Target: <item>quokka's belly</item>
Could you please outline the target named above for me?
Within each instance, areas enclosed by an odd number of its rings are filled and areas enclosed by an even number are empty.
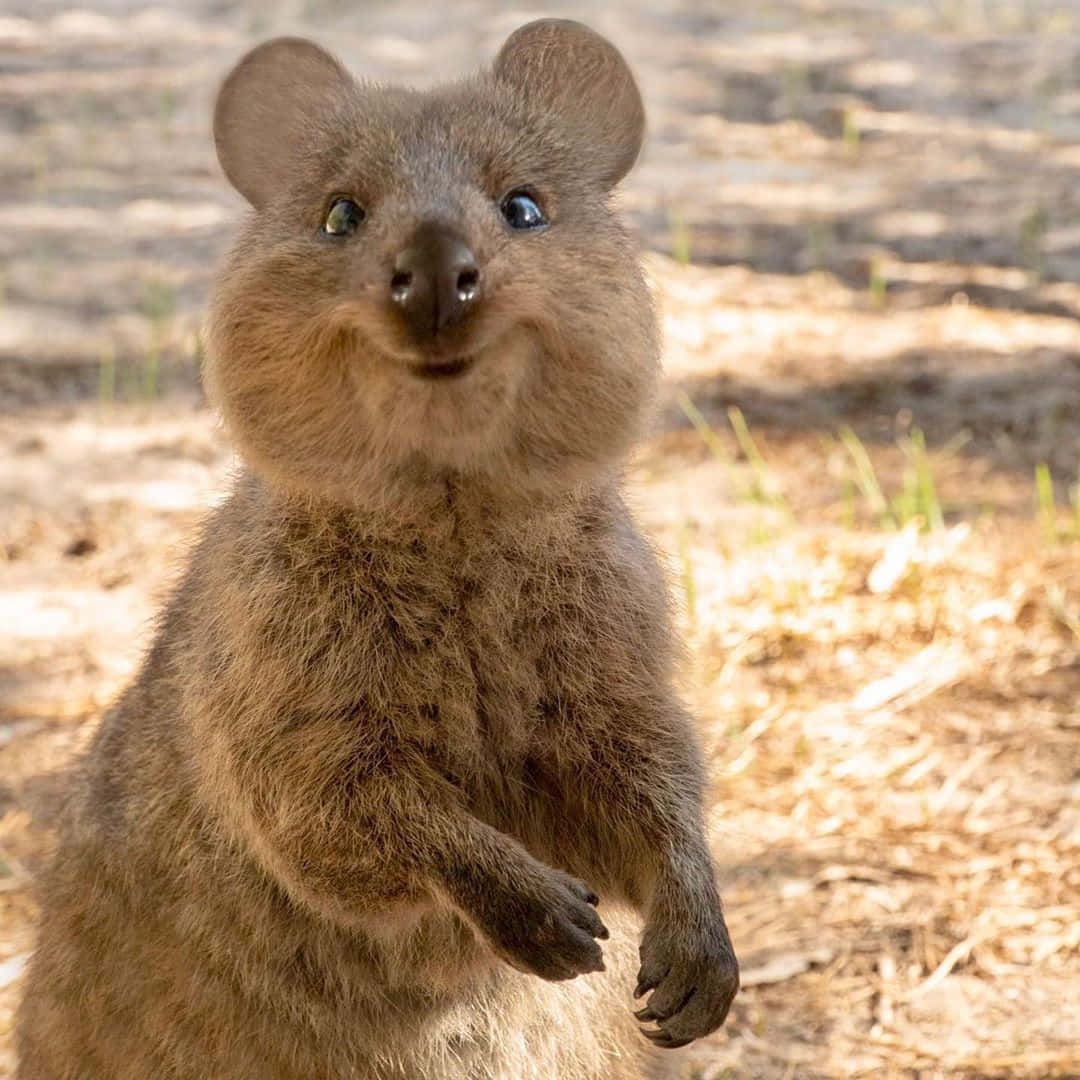
[[[632,994],[638,965],[636,921],[623,911],[605,909],[602,913],[612,937],[604,943],[605,972],[556,983],[517,971],[496,957],[474,931],[456,915],[435,910],[419,917],[405,932],[395,935],[388,926],[377,937],[334,930],[327,940],[307,942],[307,970],[265,1012],[255,1009],[261,1039],[275,1043],[275,1067],[283,1080],[521,1080],[633,1080],[654,1074],[646,1069],[646,1042],[637,1031]],[[357,963],[356,940],[364,938],[363,963]],[[237,1080],[249,1080],[247,1073],[237,1072]]]
[[[343,943],[336,957],[333,941],[309,943],[286,982],[262,1001],[245,991],[243,1001],[215,1003],[236,1027],[216,1034],[205,1046],[206,1061],[224,1055],[213,1075],[221,1080],[633,1080],[644,1076],[644,1042],[632,1017],[632,990],[637,967],[635,925],[619,913],[603,912],[612,936],[604,945],[606,971],[555,984],[515,970],[493,955],[471,930],[434,917],[393,943],[384,935],[377,946],[375,967],[356,962],[355,942]],[[281,969],[269,973],[271,983],[282,977]]]

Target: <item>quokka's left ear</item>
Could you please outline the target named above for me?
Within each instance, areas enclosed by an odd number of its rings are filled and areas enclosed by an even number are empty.
[[[644,134],[645,118],[641,96],[628,66],[620,52],[604,37],[577,21],[544,18],[521,27],[508,38],[494,61],[495,77],[522,90],[528,100],[539,105],[556,119],[579,149],[582,170],[593,173],[601,184],[610,188],[627,173],[639,154]]]

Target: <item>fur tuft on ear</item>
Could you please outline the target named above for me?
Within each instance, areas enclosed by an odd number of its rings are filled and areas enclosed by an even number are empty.
[[[495,78],[519,88],[527,97],[558,118],[582,152],[583,160],[596,171],[598,180],[610,188],[630,170],[641,148],[645,123],[644,108],[636,83],[621,53],[606,39],[583,24],[572,20],[540,19],[519,28],[507,40],[494,61]]]
[[[355,82],[340,62],[316,44],[305,39],[284,37],[265,42],[247,53],[228,74],[218,94],[214,114],[214,138],[219,162],[232,185],[256,207],[263,207],[289,178],[310,139],[311,127],[317,125],[336,100],[354,91]]]

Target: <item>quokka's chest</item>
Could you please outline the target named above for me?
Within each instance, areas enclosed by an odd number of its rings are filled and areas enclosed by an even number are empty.
[[[607,670],[624,663],[632,644],[612,630],[612,611],[582,559],[528,560],[513,555],[440,566],[441,573],[420,565],[391,579],[366,578],[337,598],[340,610],[329,621],[335,646],[327,651],[327,661],[348,674],[341,688],[393,722],[396,729],[435,758],[448,773],[467,777],[494,770],[506,776],[525,761],[546,754],[573,702],[593,698]]]

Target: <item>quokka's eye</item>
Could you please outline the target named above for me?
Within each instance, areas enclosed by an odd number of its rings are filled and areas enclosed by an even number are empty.
[[[328,235],[336,237],[348,236],[354,233],[365,217],[365,212],[356,202],[348,198],[338,198],[332,203],[323,226],[323,231]]]
[[[516,230],[526,230],[539,228],[548,224],[548,220],[534,198],[526,192],[520,191],[513,191],[505,197],[501,205],[501,211],[509,226]]]

